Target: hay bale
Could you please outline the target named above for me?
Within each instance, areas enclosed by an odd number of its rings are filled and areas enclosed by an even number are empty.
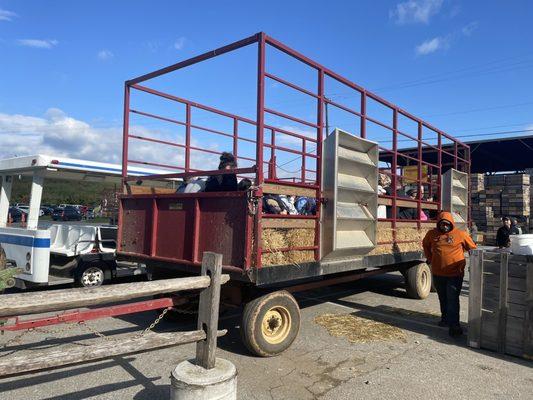
[[[401,226],[396,228],[396,239],[401,242],[412,241],[408,243],[390,243],[384,244],[384,242],[393,242],[393,228],[379,227],[377,236],[378,244],[368,255],[377,255],[393,253],[407,252],[422,251],[422,241],[428,231],[434,228],[432,225],[428,226],[423,225],[420,229],[413,227],[403,227]]]
[[[306,228],[267,228],[262,230],[262,248],[270,252],[262,254],[262,263],[264,266],[298,264],[315,261],[314,255],[314,251],[310,250],[301,250],[282,252],[276,251],[276,249],[306,246],[314,246],[315,236],[315,230]]]

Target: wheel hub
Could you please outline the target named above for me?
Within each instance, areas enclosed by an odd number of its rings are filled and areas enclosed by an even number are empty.
[[[277,306],[268,310],[265,314],[262,321],[262,333],[265,340],[272,344],[277,344],[285,340],[289,333],[291,325],[291,319],[289,311],[285,307]]]
[[[89,268],[83,272],[82,277],[82,282],[84,286],[97,286],[102,284],[103,280],[103,272],[100,268],[92,267],[93,268]]]

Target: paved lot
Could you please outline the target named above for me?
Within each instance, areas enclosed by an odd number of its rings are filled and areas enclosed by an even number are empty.
[[[220,323],[221,327],[230,329],[230,333],[220,340],[219,356],[230,360],[237,366],[239,374],[239,399],[289,399],[533,399],[533,363],[511,357],[503,357],[491,352],[474,350],[466,347],[466,339],[454,340],[449,338],[446,330],[436,326],[438,303],[435,293],[423,302],[407,299],[403,290],[401,276],[390,274],[353,283],[302,293],[298,297],[302,310],[302,323],[300,336],[289,350],[280,356],[266,359],[253,357],[241,346],[237,327],[240,322],[233,311],[224,314]],[[194,354],[194,344],[136,355],[120,357],[100,362],[0,380],[0,399],[168,399],[169,373],[176,364]],[[353,344],[343,337],[332,337],[325,328],[316,324],[313,318],[327,313],[350,314],[400,327],[406,334],[406,341],[377,341]],[[23,338],[24,345],[1,349],[0,358],[35,351],[37,342],[42,341],[39,347],[58,348],[67,345],[63,337],[68,336],[71,344],[73,338],[78,345],[91,343],[91,335],[77,328],[65,333],[32,333]],[[126,335],[145,327],[155,318],[154,312],[95,322],[92,326],[110,335]],[[159,331],[192,328],[195,319],[187,318],[177,325],[164,322],[157,327]],[[462,321],[466,320],[467,296],[462,297]],[[13,336],[7,334],[0,338],[1,344]],[[26,350],[27,343],[33,343],[33,350]]]

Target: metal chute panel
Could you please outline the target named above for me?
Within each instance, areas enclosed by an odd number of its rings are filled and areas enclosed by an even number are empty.
[[[443,210],[451,212],[454,218],[456,226],[460,229],[467,230],[469,200],[468,183],[468,174],[454,169],[450,169],[442,175],[442,206]]]
[[[323,195],[326,201],[323,207],[321,222],[321,251],[322,259],[340,258],[364,255],[371,251],[376,246],[377,236],[378,154],[378,144],[352,135],[336,128],[323,142],[322,179]]]

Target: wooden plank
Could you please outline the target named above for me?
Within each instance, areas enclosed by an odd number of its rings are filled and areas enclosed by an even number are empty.
[[[508,253],[502,253],[501,256],[500,285],[499,307],[498,318],[498,352],[505,353],[507,325],[508,299]]]
[[[469,281],[469,310],[468,314],[469,318],[468,325],[468,343],[470,347],[479,348],[481,343],[482,296],[483,290],[483,282],[482,278],[483,274],[483,251],[479,250],[474,250],[470,256]]]
[[[413,200],[401,199],[397,199],[396,201],[397,207],[412,208],[417,208],[417,202]],[[378,198],[378,205],[392,206],[392,199],[386,198],[380,198],[382,197]],[[433,210],[438,210],[438,205],[434,204],[422,204],[422,209]]]
[[[177,189],[173,188],[151,187],[150,186],[126,185],[124,194],[132,195],[137,194],[165,194],[176,193]]]
[[[489,260],[499,262],[500,258],[500,252],[484,252],[484,260]]]
[[[498,260],[484,260],[484,273],[496,274],[499,275],[500,273],[500,261]]]
[[[511,317],[519,318],[523,320],[525,319],[526,307],[525,305],[516,304],[508,302],[508,316]]]
[[[521,305],[526,305],[526,292],[519,291],[513,290],[508,290],[508,302]],[[485,285],[483,288],[483,299],[487,298],[498,301],[499,297],[499,287],[495,286],[489,286]]]
[[[99,343],[95,343],[88,346],[82,346],[60,350],[52,351],[32,352],[30,354],[0,359],[0,376],[10,375],[58,367],[109,358],[119,355],[137,353],[160,348],[190,343],[205,339],[205,332],[200,330],[195,331],[166,333],[157,333],[149,332],[140,337],[126,338],[118,340],[103,341]],[[218,332],[218,336],[223,336],[226,332],[225,330]]]
[[[533,263],[528,264],[527,273],[526,284],[527,290],[525,296],[525,305],[526,309],[525,311],[523,347],[523,353],[525,358],[533,359]]]
[[[0,317],[5,317],[68,309],[82,307],[91,306],[113,302],[133,299],[141,297],[187,290],[202,289],[209,286],[210,280],[209,276],[197,276],[193,277],[159,280],[150,282],[137,282],[111,285],[89,288],[66,289],[50,291],[29,292],[13,294],[3,294],[0,306]],[[226,274],[222,277],[222,282],[227,282],[230,276]]]
[[[525,263],[519,263],[509,262],[509,276],[512,277],[526,279],[527,264]]]
[[[309,197],[316,198],[316,190],[311,188],[305,188],[297,186],[292,186],[275,184],[271,183],[264,183],[262,187],[263,193],[284,195],[297,196]]]
[[[480,343],[480,347],[488,349],[498,351],[498,327],[499,319],[497,313],[488,312],[483,309],[481,318],[482,322],[481,324]]]
[[[281,218],[268,218],[265,214],[262,219],[262,228],[278,228],[282,229],[287,228],[293,228],[314,229],[316,220],[312,219],[297,219],[289,218],[285,219]]]
[[[202,276],[210,275],[211,279],[211,285],[201,292],[199,301],[198,320],[198,330],[204,331],[206,335],[206,339],[198,342],[196,346],[196,364],[206,369],[210,369],[214,368],[216,359],[217,335],[217,331],[219,312],[219,306],[221,286],[222,256],[223,255],[211,252],[204,252],[202,260]]]
[[[499,299],[497,298],[492,298],[488,296],[482,296],[482,307],[483,309],[488,311],[497,312],[499,308]]]

